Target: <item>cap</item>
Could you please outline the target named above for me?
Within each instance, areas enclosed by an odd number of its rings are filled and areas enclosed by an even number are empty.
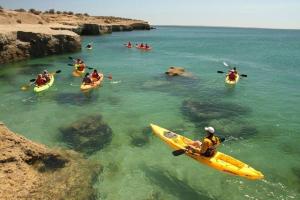
[[[210,133],[214,134],[215,131],[213,127],[206,127],[204,128],[206,132],[207,131]]]

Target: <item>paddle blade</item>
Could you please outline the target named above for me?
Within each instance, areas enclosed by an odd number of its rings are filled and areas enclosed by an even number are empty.
[[[178,149],[180,150],[176,150],[172,152],[173,156],[178,156],[183,154],[187,151],[184,149]]]
[[[111,80],[112,80],[112,76],[113,75],[109,74],[108,79]]]
[[[36,79],[31,79],[30,82],[32,82],[36,81]]]
[[[248,76],[246,74],[242,74],[239,76],[246,77]]]
[[[75,66],[72,64],[68,64],[68,66],[73,66],[71,67]]]
[[[217,73],[225,73],[222,71],[217,71]]]
[[[86,66],[87,68],[93,70],[91,69],[95,69],[94,68]]]
[[[25,91],[29,89],[31,85],[27,84],[29,85],[23,85],[21,88],[22,91]]]
[[[61,70],[58,70],[54,73],[61,73]]]
[[[224,66],[229,67],[229,65],[225,62],[223,62],[223,64]]]
[[[224,142],[225,140],[225,138],[223,136],[221,139],[220,137],[220,142]]]
[[[73,60],[73,57],[68,57],[68,59]]]

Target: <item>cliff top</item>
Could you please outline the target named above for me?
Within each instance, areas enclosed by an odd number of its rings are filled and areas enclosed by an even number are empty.
[[[27,11],[23,10],[19,11],[4,9],[0,9],[0,24],[51,24],[56,23],[65,25],[69,25],[76,26],[85,23],[95,24],[108,25],[128,25],[136,23],[147,23],[147,22],[140,20],[131,19],[115,17],[107,16],[108,17],[102,16],[90,16],[87,14],[78,14],[80,13],[75,14],[71,12],[61,12],[57,11],[56,13],[43,13],[39,11]]]

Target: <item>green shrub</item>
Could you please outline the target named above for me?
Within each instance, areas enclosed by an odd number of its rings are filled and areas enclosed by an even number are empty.
[[[26,10],[22,8],[18,9],[13,10],[15,11],[20,12],[26,12]]]
[[[55,14],[55,10],[53,9],[49,9],[49,14]]]

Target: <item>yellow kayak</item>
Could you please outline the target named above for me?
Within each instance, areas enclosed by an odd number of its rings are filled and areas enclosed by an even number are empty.
[[[212,157],[206,157],[199,154],[190,152],[191,151],[186,151],[185,154],[201,163],[205,164],[211,167],[221,171],[229,174],[243,177],[249,179],[255,180],[264,178],[264,175],[260,172],[254,169],[248,165],[232,157],[220,152],[216,152]],[[172,132],[168,130],[153,124],[150,125],[152,129],[153,133],[175,150],[184,149],[192,140],[181,135]]]
[[[236,84],[239,80],[239,74],[236,74],[236,79],[233,81],[229,80],[229,76],[227,75],[226,74],[225,83],[232,85]]]
[[[88,84],[88,85],[83,83],[82,85],[81,83],[80,89],[83,91],[87,91],[94,88],[98,87],[101,83],[104,77],[104,75],[99,73],[100,77],[100,79],[98,80],[93,80],[92,84]]]
[[[39,92],[41,92],[48,89],[53,85],[54,81],[54,74],[50,74],[50,81],[45,84],[46,85],[39,86],[35,86],[33,90],[38,93]]]

